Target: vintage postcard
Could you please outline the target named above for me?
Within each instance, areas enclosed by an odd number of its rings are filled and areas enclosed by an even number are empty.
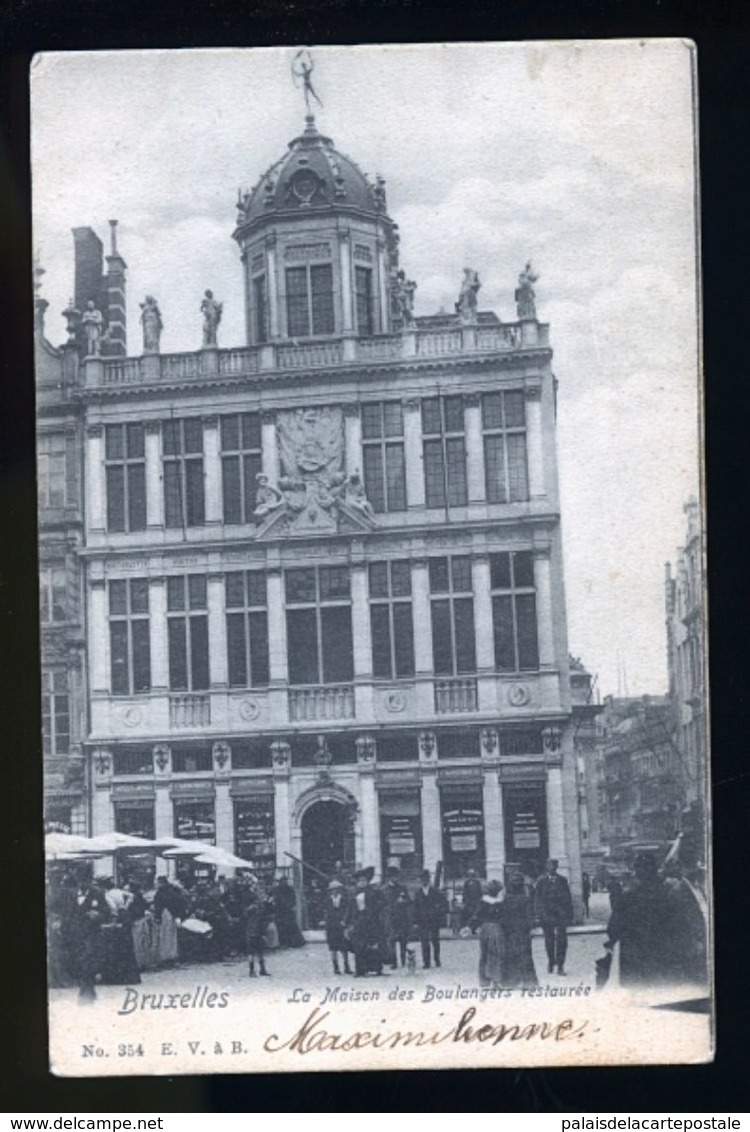
[[[696,49],[680,39],[45,54],[32,63],[36,353],[50,1053],[53,1072],[66,1076],[705,1062],[713,1050],[696,158]]]

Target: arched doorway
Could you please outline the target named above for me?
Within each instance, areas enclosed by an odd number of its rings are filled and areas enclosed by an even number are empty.
[[[305,901],[305,918],[307,927],[320,927],[324,917],[324,904],[328,879],[335,873],[337,864],[341,863],[345,869],[353,866],[355,857],[354,818],[352,807],[336,800],[322,800],[312,804],[305,810],[301,820],[301,857],[307,867],[302,870]]]

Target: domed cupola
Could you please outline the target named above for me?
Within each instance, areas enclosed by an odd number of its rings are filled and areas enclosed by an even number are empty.
[[[388,217],[385,184],[381,175],[371,180],[353,161],[338,151],[331,140],[319,132],[313,115],[307,112],[304,131],[290,142],[286,154],[263,174],[252,190],[240,193],[235,238],[241,249],[245,275],[247,343],[252,344],[312,338],[368,336],[393,330],[392,290],[398,267],[398,226]]]

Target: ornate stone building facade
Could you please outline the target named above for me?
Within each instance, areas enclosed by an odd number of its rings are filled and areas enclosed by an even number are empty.
[[[548,329],[536,316],[530,266],[519,277],[516,322],[478,309],[479,278],[467,268],[454,313],[419,318],[413,311],[414,286],[400,265],[398,227],[389,216],[384,180],[371,181],[320,132],[309,114],[303,132],[239,202],[236,229],[245,283],[247,346],[220,349],[221,306],[208,291],[203,303],[203,347],[194,353],[160,354],[158,302],[150,296],[143,305],[144,354],[106,357],[94,326],[79,353],[78,400],[85,418],[85,547],[81,549],[86,604],[89,720],[85,747],[92,830],[215,840],[266,873],[300,860],[326,874],[336,863],[399,867],[407,879],[442,862],[446,878],[459,879],[470,868],[496,876],[511,862],[535,876],[550,853],[580,891],[580,857],[555,441],[555,397]]]

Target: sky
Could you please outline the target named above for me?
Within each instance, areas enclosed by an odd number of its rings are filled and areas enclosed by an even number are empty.
[[[675,560],[686,533],[684,502],[700,491],[692,56],[688,45],[675,39],[313,48],[318,128],[366,172],[386,176],[389,212],[401,228],[401,265],[417,283],[416,314],[452,309],[466,265],[478,271],[482,283],[479,306],[513,322],[516,277],[529,258],[535,267],[538,317],[549,324],[558,384],[558,443],[570,651],[596,676],[599,694],[662,694],[667,683],[664,619],[664,562]],[[129,354],[142,352],[138,304],[148,292],[157,296],[164,320],[162,352],[198,349],[201,338],[200,300],[207,286],[225,305],[219,340],[224,347],[245,344],[240,249],[232,239],[238,189],[251,187],[303,126],[304,103],[290,76],[295,47],[241,51],[105,52],[37,56],[31,69],[34,244],[45,271],[41,292],[48,301],[47,336],[54,344],[65,340],[63,311],[73,290],[73,227],[90,225],[108,243],[108,219],[117,217],[119,249],[128,264]]]

